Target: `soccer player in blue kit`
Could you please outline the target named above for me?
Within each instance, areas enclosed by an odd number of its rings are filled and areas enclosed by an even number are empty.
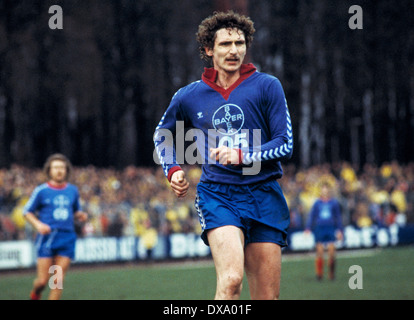
[[[316,276],[319,281],[323,278],[324,264],[324,255],[325,247],[327,247],[328,255],[328,276],[330,280],[334,280],[335,276],[336,253],[335,242],[337,240],[341,240],[343,236],[342,229],[343,229],[340,204],[337,199],[333,198],[331,192],[332,192],[331,187],[328,182],[323,182],[321,185],[320,196],[313,205],[310,211],[305,232],[313,232],[315,237],[316,247],[315,270]]]
[[[281,268],[281,248],[286,246],[286,235],[290,220],[288,207],[281,189],[277,181],[283,173],[280,161],[291,158],[293,146],[291,121],[285,96],[280,82],[276,77],[257,71],[253,64],[243,64],[246,53],[251,44],[255,30],[251,18],[230,11],[215,13],[201,22],[197,34],[201,57],[212,63],[212,68],[206,68],[201,79],[182,88],[175,94],[154,133],[155,148],[158,158],[172,189],[179,198],[185,197],[190,186],[177,159],[181,156],[178,149],[180,133],[178,123],[183,123],[183,127],[190,130],[196,137],[197,149],[203,161],[201,178],[198,184],[195,203],[202,229],[202,239],[210,247],[216,270],[217,280],[215,299],[239,299],[245,271],[252,299],[279,299]]]
[[[30,296],[31,300],[39,300],[42,292],[48,283],[50,275],[49,270],[52,265],[60,267],[62,272],[61,284],[63,284],[63,278],[69,267],[71,261],[74,257],[76,237],[74,226],[74,219],[84,222],[87,218],[87,214],[81,210],[79,199],[79,193],[76,186],[67,182],[71,169],[71,165],[68,159],[63,154],[53,154],[45,161],[44,169],[49,181],[36,187],[31,196],[24,209],[24,215],[26,219],[34,228],[38,232],[35,243],[37,251],[37,276],[34,281],[32,290]],[[56,287],[50,289],[49,300],[57,300],[61,298],[62,290],[56,283]]]

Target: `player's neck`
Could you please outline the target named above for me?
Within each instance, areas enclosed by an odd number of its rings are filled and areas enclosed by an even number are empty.
[[[66,181],[61,181],[49,180],[48,183],[49,186],[56,189],[62,189],[66,187],[67,183]]]
[[[217,70],[218,74],[216,81],[216,84],[222,88],[225,89],[227,89],[233,85],[240,77],[240,70],[238,70],[234,72],[227,72],[223,70]]]

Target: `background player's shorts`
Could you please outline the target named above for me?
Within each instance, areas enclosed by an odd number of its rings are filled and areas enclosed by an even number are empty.
[[[335,242],[336,240],[336,234],[335,236],[336,228],[333,226],[316,226],[314,230],[313,231],[315,238],[315,242],[324,243]]]
[[[287,204],[281,188],[276,180],[272,180],[261,183],[246,185],[234,185],[200,182],[197,186],[197,193],[195,203],[202,229],[202,233],[201,237],[205,244],[208,246],[207,231],[221,226],[232,225],[242,229],[245,236],[245,244],[256,242],[269,242],[276,243],[283,247],[287,245],[286,240],[288,227],[290,223],[290,216]]]
[[[49,234],[44,235],[38,234],[37,236],[35,245],[37,250],[37,257],[46,257],[63,256],[71,258],[69,259],[74,259],[75,253],[75,245],[77,236],[75,232],[68,231],[64,231],[55,229]]]

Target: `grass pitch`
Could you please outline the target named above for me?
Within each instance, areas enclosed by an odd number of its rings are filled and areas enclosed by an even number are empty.
[[[332,281],[327,279],[317,281],[314,274],[314,253],[300,254],[284,254],[282,264],[282,274],[280,296],[282,300],[414,300],[414,246],[392,248],[351,251],[339,251],[337,257],[336,279]],[[69,300],[202,300],[214,298],[216,277],[213,263],[209,260],[200,262],[140,264],[134,264],[111,266],[85,266],[73,265],[66,277],[62,299]],[[0,300],[27,300],[35,274],[35,270],[12,273],[0,272]],[[354,274],[348,272],[351,265],[357,265],[361,267],[363,272],[363,288],[351,290],[348,284],[349,280]],[[245,300],[250,299],[247,282],[245,278],[241,299]],[[45,290],[43,298],[47,297],[49,290]]]

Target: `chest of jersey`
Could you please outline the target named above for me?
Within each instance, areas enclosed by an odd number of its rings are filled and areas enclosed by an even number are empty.
[[[64,191],[60,190],[46,189],[41,193],[39,195],[39,204],[38,208],[40,216],[48,216],[48,217],[58,221],[62,221],[66,220],[72,216],[74,212],[76,204],[76,194],[69,189]]]
[[[252,85],[249,78],[231,92],[227,100],[218,92],[206,85],[200,87],[193,97],[187,97],[182,105],[184,110],[186,126],[201,130],[203,135],[209,138],[209,145],[213,141],[217,141],[211,146],[216,147],[225,144],[230,147],[245,147],[249,145],[253,145],[253,141],[258,138],[258,135],[254,136],[254,130],[260,131],[260,137],[261,143],[269,139],[269,130],[264,111],[265,106],[260,88]]]

